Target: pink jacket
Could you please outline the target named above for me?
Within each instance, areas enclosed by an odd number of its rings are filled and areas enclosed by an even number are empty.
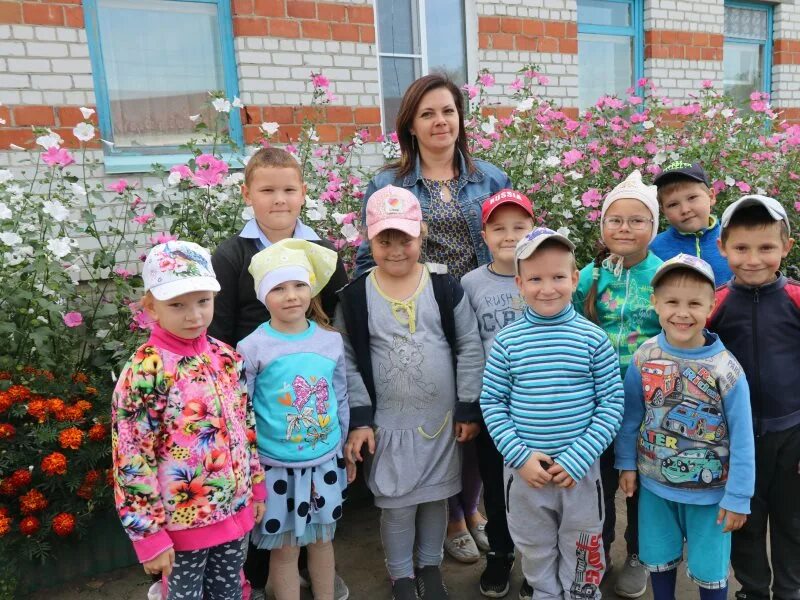
[[[193,340],[186,340],[173,335],[156,325],[147,343],[139,347],[120,375],[112,399],[112,455],[114,470],[115,501],[120,518],[141,562],[149,561],[171,546],[180,551],[207,548],[243,537],[254,525],[252,501],[265,501],[266,491],[263,471],[258,460],[253,408],[243,383],[239,379],[242,363],[240,356],[227,345],[204,334]]]

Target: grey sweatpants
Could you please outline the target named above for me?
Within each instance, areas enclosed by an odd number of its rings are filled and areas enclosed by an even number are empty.
[[[401,508],[383,508],[381,512],[380,531],[389,574],[392,580],[414,576],[414,555],[416,552],[416,563],[418,567],[431,566],[439,566],[442,560],[447,521],[446,500],[439,500]]]
[[[523,574],[534,590],[533,597],[537,600],[556,600],[599,599],[601,595],[599,588],[606,564],[602,541],[602,529],[604,510],[599,462],[595,462],[586,475],[571,489],[564,489],[551,484],[541,488],[532,488],[522,479],[516,470],[504,466],[504,475],[509,532],[520,554]]]
[[[205,549],[191,551],[179,551],[175,553],[175,564],[168,580],[168,600],[242,600],[242,586],[240,572],[244,563],[246,537]]]

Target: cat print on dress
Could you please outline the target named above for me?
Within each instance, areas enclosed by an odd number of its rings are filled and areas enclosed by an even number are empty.
[[[401,412],[411,412],[428,408],[432,403],[436,393],[436,386],[432,383],[423,383],[422,365],[424,360],[422,345],[415,342],[413,338],[394,334],[393,343],[389,353],[390,364],[379,363],[378,378],[385,392],[389,409]]]

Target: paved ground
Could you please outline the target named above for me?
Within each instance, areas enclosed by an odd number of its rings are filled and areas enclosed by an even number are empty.
[[[338,569],[350,586],[352,600],[390,600],[390,595],[378,530],[378,510],[363,503],[349,506],[340,524],[335,544]],[[76,582],[54,589],[43,590],[29,597],[30,600],[146,600],[149,581],[139,566],[111,572],[101,577]],[[477,600],[482,598],[478,590],[478,580],[483,567],[483,560],[473,565],[463,565],[446,558],[444,568],[445,578],[453,600]],[[678,578],[677,599],[698,598],[698,592],[682,571]],[[602,587],[604,598],[611,600],[619,598],[612,592],[616,574],[612,571]],[[517,564],[514,570],[511,593],[505,598],[516,600],[521,581],[521,575]],[[622,529],[625,525],[624,504],[618,496],[618,539],[622,541]],[[612,552],[613,561],[619,566],[624,559],[622,545],[616,542]],[[652,596],[649,589],[642,599],[651,600]],[[728,596],[733,599],[733,589]],[[309,595],[302,600],[311,600]]]

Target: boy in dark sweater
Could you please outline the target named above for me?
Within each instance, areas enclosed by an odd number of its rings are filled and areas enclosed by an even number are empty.
[[[716,290],[716,308],[709,320],[709,329],[716,333],[742,366],[749,384],[755,436],[756,480],[750,516],[743,528],[733,534],[731,559],[735,575],[742,586],[736,598],[769,600],[771,583],[773,599],[800,599],[800,424],[800,288],[800,283],[786,278],[778,270],[791,249],[790,224],[785,208],[776,200],[762,195],[748,195],[729,206],[723,214],[720,247],[734,274],[733,280]],[[766,547],[768,524],[771,553],[769,559]]]
[[[287,238],[305,239],[334,250],[333,244],[326,240],[321,240],[313,230],[301,222],[299,217],[306,195],[306,189],[297,160],[284,150],[276,148],[262,148],[251,157],[245,169],[245,180],[242,191],[246,205],[252,207],[254,217],[246,223],[241,232],[221,243],[212,256],[212,264],[221,288],[215,300],[214,317],[208,331],[210,335],[234,347],[270,317],[265,305],[256,296],[253,278],[248,269],[253,255],[274,243]],[[269,551],[259,550],[250,544],[244,571],[253,588],[252,600],[262,599],[269,572]],[[347,283],[347,276],[342,261],[338,259],[336,271],[319,296],[326,315],[332,316],[338,301],[336,292]],[[334,593],[335,600],[344,600],[350,596],[346,586],[337,574]],[[304,557],[301,553],[301,569],[304,565]]]

